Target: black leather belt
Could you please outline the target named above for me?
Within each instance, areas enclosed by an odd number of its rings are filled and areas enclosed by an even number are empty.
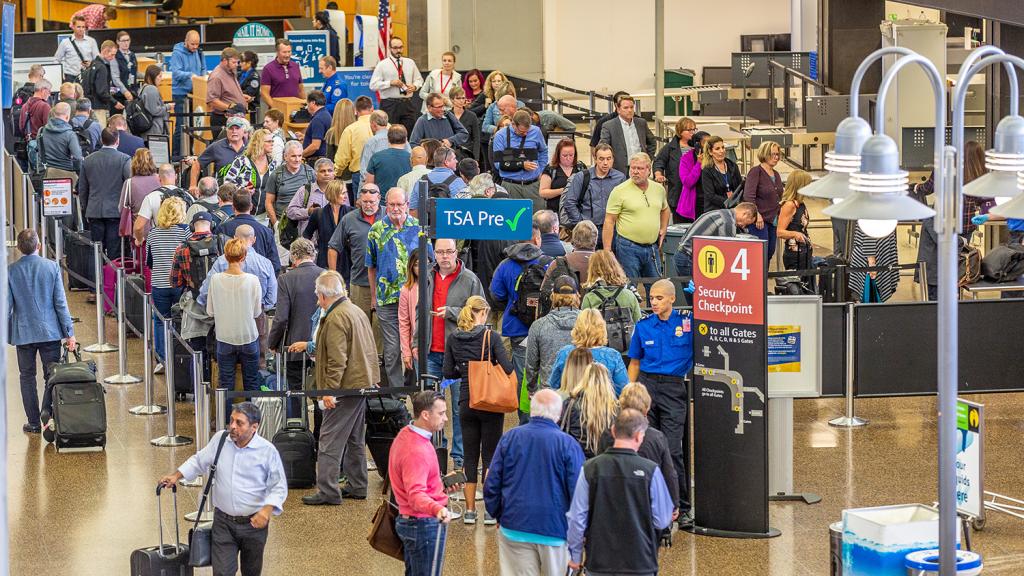
[[[250,523],[251,519],[254,515],[242,516],[235,516],[229,515],[225,513],[219,509],[215,509],[215,515],[220,517],[228,521],[238,524],[246,524]]]
[[[538,181],[538,177],[530,180],[520,180],[504,178],[502,180],[503,184],[505,182],[521,185],[530,185]]]

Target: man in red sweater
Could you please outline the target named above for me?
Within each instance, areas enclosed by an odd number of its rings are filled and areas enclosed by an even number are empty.
[[[447,406],[444,395],[431,391],[421,391],[412,396],[413,411],[417,418],[409,425],[401,430],[395,439],[390,450],[388,475],[399,510],[399,516],[396,522],[396,531],[403,542],[407,576],[425,576],[442,573],[447,523],[451,520],[446,507],[448,500],[441,477],[437,455],[431,440],[434,433],[443,429],[447,420]]]

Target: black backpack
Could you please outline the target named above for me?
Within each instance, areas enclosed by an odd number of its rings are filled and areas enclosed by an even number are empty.
[[[608,346],[622,353],[627,353],[635,326],[630,309],[619,305],[617,301],[618,296],[625,290],[627,286],[619,286],[610,296],[602,297],[596,308],[601,314],[605,321],[608,339]]]
[[[553,260],[549,257],[542,256],[535,263],[524,266],[516,281],[515,288],[517,298],[510,311],[519,320],[528,327],[538,318],[543,315],[542,304],[542,292],[541,287],[543,283],[547,267]]]
[[[33,92],[26,92],[24,85],[14,96],[10,110],[12,128],[12,132],[16,142],[23,142],[31,131],[31,127],[22,124],[21,119],[21,115],[22,109],[28,104]],[[26,124],[30,124],[30,118],[26,114]]]
[[[217,259],[223,253],[221,239],[216,233],[198,240],[186,240],[185,244],[189,250],[189,272],[194,295],[198,296],[199,288],[205,280]]]
[[[559,256],[554,259],[545,274],[545,279],[541,287],[541,317],[551,310],[551,299],[554,281],[559,277],[564,275],[575,279],[577,286],[581,285],[579,275],[572,270],[567,260],[564,256]]]
[[[459,176],[455,174],[453,174],[442,182],[430,183],[428,190],[428,198],[450,198],[450,186]]]
[[[80,74],[81,78],[81,83],[83,90],[83,96],[94,102],[96,101],[96,93],[95,84],[98,65],[92,65],[91,63],[89,67],[82,69]]]
[[[986,279],[998,283],[1015,281],[1024,274],[1024,247],[1020,244],[1010,244],[995,247],[986,254],[981,263],[981,271]]]
[[[168,187],[166,188],[162,188],[161,199],[161,203],[169,198],[173,197],[180,198],[185,203],[186,209],[191,207],[191,206],[195,200],[190,194],[179,188],[175,187]]]
[[[126,103],[124,113],[129,129],[133,134],[140,135],[151,129],[153,122],[151,115],[145,110],[145,106],[142,103],[141,98],[136,98]]]
[[[211,230],[215,229],[222,223],[228,219],[229,215],[222,209],[220,207],[218,203],[212,203],[200,200],[195,201],[195,203],[204,208],[206,212],[210,214],[213,219],[211,226]]]
[[[94,122],[91,118],[87,118],[80,126],[76,126],[72,125],[72,130],[78,140],[83,156],[87,156],[95,150],[91,137],[89,134],[89,129]]]

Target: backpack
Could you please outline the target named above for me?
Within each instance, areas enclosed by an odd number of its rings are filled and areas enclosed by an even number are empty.
[[[141,98],[135,98],[126,103],[124,113],[129,129],[133,134],[140,135],[144,133],[152,128],[153,122],[151,115],[145,110],[145,106],[141,103]]]
[[[619,286],[610,296],[602,297],[596,308],[605,320],[608,340],[608,346],[622,353],[627,353],[635,326],[630,309],[619,305],[617,300],[619,296],[627,286]]]
[[[161,195],[161,204],[169,198],[174,197],[182,199],[185,204],[186,209],[190,208],[195,200],[190,194],[179,188],[175,187],[168,188],[163,188]]]
[[[80,147],[82,151],[83,157],[91,153],[95,150],[91,137],[88,130],[94,122],[91,118],[87,118],[80,126],[76,126],[72,125],[72,130],[78,140]]]
[[[96,100],[96,94],[95,85],[97,66],[90,65],[89,67],[83,69],[80,74],[83,91],[83,96],[95,102]]]
[[[200,200],[195,201],[195,203],[204,208],[206,212],[212,216],[214,221],[212,223],[211,230],[215,229],[222,223],[228,219],[228,214],[215,203],[212,204],[208,202]]]
[[[552,262],[552,258],[542,256],[535,263],[524,266],[515,283],[517,298],[511,308],[510,313],[517,318],[528,328],[535,320],[543,315],[542,308],[542,293],[541,288],[548,265]]]
[[[1016,244],[998,246],[989,251],[981,261],[981,271],[985,278],[994,282],[1009,282],[1014,281],[1024,274],[1024,245]]]
[[[428,190],[428,198],[450,198],[450,186],[459,176],[453,173],[453,174],[443,181],[435,183],[431,183]]]
[[[25,88],[23,87],[18,90],[13,99],[10,111],[12,127],[12,132],[16,143],[25,141],[31,132],[30,121],[30,116],[26,113],[26,126],[21,123],[21,115],[22,109],[26,107],[30,100],[32,93],[26,93]]]
[[[567,260],[564,256],[559,256],[554,259],[545,274],[545,278],[541,288],[541,315],[547,314],[551,308],[551,299],[554,281],[560,276],[565,275],[574,278],[579,286],[580,282],[579,275],[572,270]]]
[[[199,290],[217,259],[223,253],[220,235],[215,234],[199,240],[188,240],[184,242],[189,249],[189,274],[194,295],[198,296]]]

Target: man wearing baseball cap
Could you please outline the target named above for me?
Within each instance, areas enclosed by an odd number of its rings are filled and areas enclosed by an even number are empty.
[[[183,310],[187,309],[189,313],[183,314],[183,322],[190,320],[198,321],[207,316],[204,309],[194,304],[194,299],[198,297],[199,289],[222,250],[217,238],[212,233],[213,216],[207,211],[195,213],[191,219],[192,235],[175,250],[170,276],[172,286],[188,290],[189,296],[181,298]],[[190,346],[197,350],[207,350],[207,336],[202,336],[189,338]],[[203,354],[203,363],[204,379],[210,378],[210,354]],[[212,326],[212,317],[208,326],[192,331],[207,333]]]
[[[558,352],[565,346],[572,343],[571,334],[579,313],[580,301],[579,289],[576,280],[568,275],[562,275],[555,278],[550,298],[550,312],[538,319],[530,326],[527,339],[526,364],[524,372],[529,392],[532,394],[547,383]]]
[[[214,174],[219,174],[222,170],[231,165],[232,161],[244,152],[247,138],[251,130],[249,122],[241,117],[233,116],[226,119],[226,137],[215,141],[207,147],[198,158],[199,169],[191,171],[190,191],[194,196],[198,196],[198,180],[202,172],[204,175],[208,167],[212,164],[214,169]],[[195,167],[196,157],[188,157],[185,162]]]

